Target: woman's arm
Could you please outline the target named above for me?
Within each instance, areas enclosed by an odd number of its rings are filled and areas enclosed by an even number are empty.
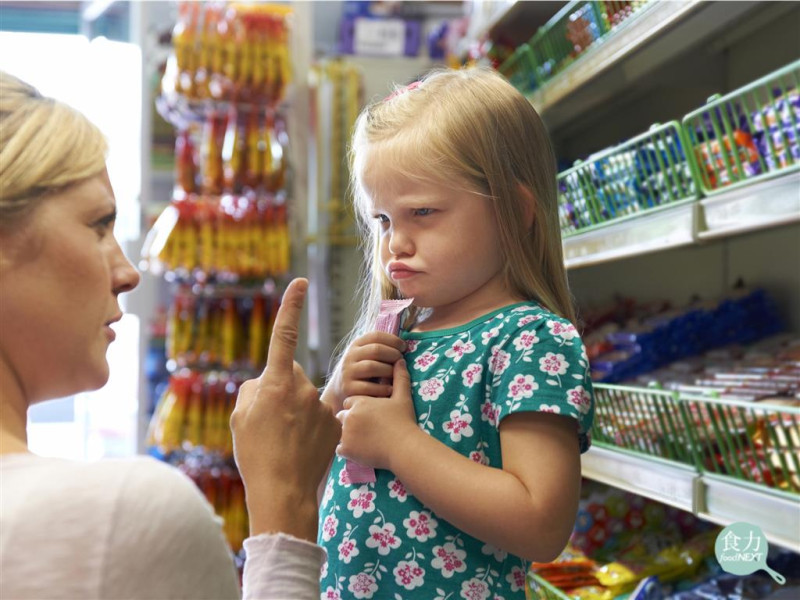
[[[516,555],[539,562],[551,561],[563,550],[574,525],[580,489],[580,463],[576,422],[570,418],[547,413],[519,413],[506,417],[500,424],[503,470],[478,464],[428,435],[417,426],[410,392],[410,380],[403,361],[399,361],[394,370],[394,392],[390,398],[355,397],[345,400],[346,411],[339,416],[343,423],[343,436],[338,452],[345,457],[394,472],[409,491],[441,517],[472,536]],[[374,427],[378,421],[376,411],[380,411],[380,423],[392,423],[391,427]]]

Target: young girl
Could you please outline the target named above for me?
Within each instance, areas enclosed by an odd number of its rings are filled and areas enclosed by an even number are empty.
[[[325,488],[320,511],[319,541],[329,557],[321,578],[321,598],[522,599],[528,561],[550,561],[562,551],[574,524],[580,487],[580,453],[588,448],[593,409],[588,360],[575,328],[563,261],[557,212],[555,159],[546,130],[528,100],[491,69],[440,70],[364,110],[357,123],[352,148],[353,181],[358,214],[368,232],[367,259],[372,261],[362,318],[322,398],[340,412],[342,439]],[[372,331],[381,299],[414,298],[413,307],[400,336]],[[375,467],[378,479],[372,484],[351,483],[344,459]]]

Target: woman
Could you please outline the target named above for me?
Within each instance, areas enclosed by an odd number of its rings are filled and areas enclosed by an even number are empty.
[[[33,87],[0,71],[0,403],[0,598],[234,598],[240,595],[235,570],[218,518],[190,480],[173,468],[145,457],[84,463],[38,457],[28,452],[26,439],[27,409],[34,403],[101,387],[110,375],[105,354],[115,335],[112,325],[121,318],[118,295],[134,288],[140,279],[113,236],[115,201],[105,166],[106,145],[102,134],[81,113],[55,100],[42,97]],[[244,580],[245,597],[311,597],[318,594],[318,573],[324,554],[312,541],[316,538],[316,489],[339,438],[340,426],[299,367],[293,364],[297,325],[307,282],[298,279],[287,290],[270,347],[270,361],[261,377],[243,386],[232,421],[236,459],[244,481],[251,526]]]

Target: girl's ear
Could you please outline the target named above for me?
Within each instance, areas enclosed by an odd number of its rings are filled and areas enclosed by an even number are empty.
[[[536,200],[533,192],[521,183],[517,183],[517,187],[523,204],[523,213],[524,223],[527,230],[530,230],[534,222],[536,210]]]

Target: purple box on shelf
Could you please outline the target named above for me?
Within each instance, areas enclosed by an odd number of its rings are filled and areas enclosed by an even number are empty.
[[[352,17],[344,17],[341,22],[339,48],[342,53],[366,56],[418,56],[421,40],[421,22],[396,18]]]

